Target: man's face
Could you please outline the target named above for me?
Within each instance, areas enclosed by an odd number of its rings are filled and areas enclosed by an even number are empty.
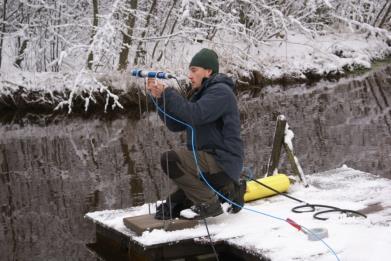
[[[201,87],[202,83],[202,79],[206,77],[207,79],[212,74],[212,70],[210,69],[205,69],[201,67],[194,66],[190,66],[189,68],[189,72],[188,77],[191,82],[192,89],[197,89]]]

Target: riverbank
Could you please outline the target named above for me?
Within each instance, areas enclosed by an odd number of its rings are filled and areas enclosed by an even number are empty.
[[[321,80],[336,81],[341,78],[363,73],[380,64],[391,64],[391,40],[371,34],[332,34],[311,39],[300,34],[292,34],[284,39],[273,39],[258,48],[256,53],[248,54],[253,58],[249,60],[245,68],[239,68],[232,59],[232,54],[220,53],[221,72],[227,73],[235,79],[239,91],[249,89],[260,89],[267,85],[281,84],[286,85],[300,83],[304,84],[313,83]],[[131,111],[139,111],[139,107],[145,108],[144,81],[130,76],[129,72],[94,73],[84,70],[77,72],[50,72],[34,73],[23,71],[13,67],[0,70],[0,111],[19,112],[22,116],[26,113],[45,114],[82,113],[86,115],[104,112],[119,113],[127,113]],[[182,91],[189,87],[185,77],[186,71],[182,69],[176,71],[182,87]],[[169,85],[178,86],[177,82],[171,81]],[[185,56],[183,62],[189,59]],[[188,67],[183,64],[182,68]]]
[[[390,62],[391,54],[391,39],[386,39],[382,37],[377,37],[370,34],[335,33],[316,37],[318,38],[312,39],[300,34],[290,34],[287,39],[282,39],[271,45],[267,45],[261,48],[259,55],[259,59],[265,66],[260,70],[254,70],[249,72],[253,74],[247,74],[249,81],[252,85],[281,84],[305,83],[317,81],[322,79],[334,81],[346,76],[368,70],[374,66],[377,62]],[[242,76],[246,76],[245,72]]]

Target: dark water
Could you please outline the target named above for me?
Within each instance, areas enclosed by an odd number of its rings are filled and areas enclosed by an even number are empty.
[[[160,153],[168,149],[179,146],[185,141],[183,135],[168,133],[153,113],[143,115],[141,120],[123,118],[110,121],[103,120],[59,119],[48,124],[19,123],[0,126],[0,260],[97,260],[84,244],[94,241],[94,227],[82,217],[88,211],[122,208],[153,201],[164,196],[172,186],[160,175],[158,162]],[[252,164],[258,176],[264,172],[270,154],[276,116],[281,113],[285,115],[296,136],[294,140],[295,151],[306,174],[338,167],[343,164],[391,179],[391,66],[384,65],[364,75],[341,80],[337,83],[321,82],[311,86],[306,85],[266,88],[260,91],[248,91],[239,96],[242,114],[243,136],[246,148],[246,164]],[[283,159],[282,169],[289,173],[290,169]]]
[[[391,66],[383,65],[365,75],[347,78],[335,83],[321,82],[312,86],[306,85],[267,88],[259,92],[249,92],[241,95],[242,119],[243,134],[246,145],[246,157],[249,164],[253,163],[258,171],[264,173],[271,149],[276,116],[283,113],[286,117],[289,125],[295,134],[293,145],[305,173],[311,173],[338,167],[344,164],[357,169],[386,177],[391,179]]]

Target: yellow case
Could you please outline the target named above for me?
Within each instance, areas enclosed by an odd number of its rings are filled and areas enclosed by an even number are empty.
[[[251,201],[270,196],[277,194],[273,191],[259,184],[254,181],[247,181],[247,185],[246,190],[244,197],[244,201],[246,202]],[[285,192],[289,189],[290,183],[289,179],[286,175],[282,174],[278,174],[264,178],[258,179],[256,180],[280,192]]]

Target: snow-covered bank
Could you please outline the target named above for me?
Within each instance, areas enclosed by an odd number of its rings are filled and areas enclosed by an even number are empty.
[[[249,51],[248,56],[252,57],[245,66],[237,64],[233,54],[240,49],[240,44],[236,47],[221,49],[220,54],[221,71],[232,75],[236,80],[239,87],[256,86],[260,87],[266,84],[284,82],[284,83],[305,82],[323,78],[338,78],[349,72],[359,69],[369,69],[374,61],[383,60],[391,57],[391,42],[383,37],[377,37],[372,34],[356,33],[336,33],[310,38],[302,34],[290,33],[286,39],[274,38],[255,49]],[[138,105],[140,99],[138,90],[144,88],[143,80],[132,78],[129,72],[119,73],[93,73],[87,70],[76,72],[65,72],[38,73],[22,71],[12,66],[0,69],[0,109],[25,110],[35,109],[48,112],[59,109],[68,113],[70,105],[73,111],[113,111],[126,112],[127,108]],[[182,57],[175,67],[170,68],[177,76],[185,81],[188,63],[197,48],[193,46],[186,52],[187,56]],[[171,82],[172,86],[176,86],[175,82]],[[199,49],[204,46],[200,44]]]
[[[340,168],[312,175],[307,178],[311,188],[304,189],[299,183],[289,189],[289,194],[311,203],[332,205],[342,208],[357,210],[376,204],[380,207],[374,212],[368,214],[368,218],[352,217],[337,213],[331,214],[326,222],[314,219],[311,212],[299,214],[291,212],[291,208],[297,206],[296,202],[290,200],[284,197],[278,196],[249,203],[244,206],[258,211],[284,219],[289,218],[308,228],[322,227],[327,229],[329,236],[324,241],[337,253],[339,260],[388,260],[391,253],[391,202],[389,196],[391,192],[391,181],[343,166]],[[224,214],[208,220],[210,232],[214,241],[224,241],[233,246],[249,252],[262,254],[273,260],[338,260],[321,241],[309,241],[306,235],[296,230],[285,222],[244,210],[240,212],[235,215]],[[192,238],[202,237],[206,235],[205,227],[201,224],[193,229],[169,232],[158,230],[146,232],[141,236],[137,236],[125,227],[122,221],[123,217],[140,215],[148,213],[148,209],[146,205],[123,210],[107,210],[86,214],[88,218],[101,225],[113,228],[143,245],[150,245]]]
[[[287,40],[278,41],[273,44],[267,45],[261,48],[259,58],[264,65],[263,70],[264,77],[270,81],[278,81],[284,78],[291,80],[310,80],[316,78],[339,76],[358,69],[370,69],[373,61],[377,60],[381,60],[391,56],[391,40],[387,43],[384,39],[371,36],[367,34],[342,33],[338,34],[337,33],[317,37],[314,39],[309,38],[299,34],[290,34]]]
[[[133,94],[137,91],[135,88],[126,88],[128,81],[125,79],[116,80],[116,85],[112,86],[103,79],[99,81],[101,75],[93,74],[89,72],[69,73],[64,74],[58,73],[31,73],[18,70],[4,72],[0,70],[0,110],[4,109],[13,110],[36,110],[39,112],[52,112],[58,110],[68,111],[69,107],[65,105],[71,103],[75,111],[92,111],[97,107],[102,111],[114,110],[116,108],[136,104],[137,95]],[[110,79],[116,79],[114,75]],[[118,100],[121,96],[121,101]]]

